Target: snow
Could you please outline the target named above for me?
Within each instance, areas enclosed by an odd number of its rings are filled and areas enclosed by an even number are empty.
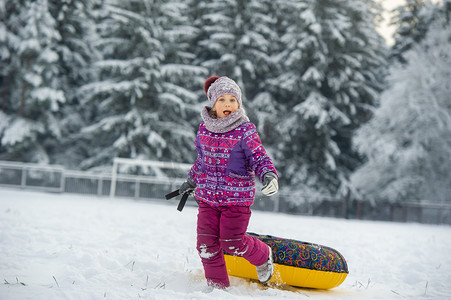
[[[205,244],[203,244],[199,246],[200,250],[199,256],[202,258],[206,258],[206,259],[210,258],[214,256],[218,253],[218,251],[211,253],[207,252],[207,245]]]
[[[2,111],[0,111],[0,133],[1,133],[6,129],[8,128],[10,121],[10,117]]]
[[[42,103],[49,102],[51,111],[56,112],[59,110],[59,106],[58,102],[61,103],[67,102],[66,101],[63,91],[50,88],[46,87],[41,87],[33,90],[32,90],[31,94],[32,98],[33,98],[39,101],[38,102]]]
[[[14,145],[32,136],[36,135],[36,132],[44,132],[43,127],[41,124],[21,118],[16,118],[18,119],[13,120],[10,126],[4,130],[2,139],[1,140],[1,145],[3,146],[10,145]]]
[[[47,48],[40,52],[39,59],[47,64],[57,63],[59,58],[58,53],[50,49]]]
[[[195,227],[197,215],[195,206],[187,206],[181,214],[176,209],[176,202],[100,198],[93,196],[58,194],[12,190],[0,188],[0,271],[2,283],[0,287],[0,299],[212,299],[396,299],[400,298],[443,299],[451,297],[451,227],[445,226],[347,220],[288,215],[257,211],[253,211],[249,231],[291,238],[326,245],[338,250],[347,259],[350,273],[342,285],[328,291],[303,289],[288,287],[266,287],[246,279],[231,277],[231,287],[225,291],[215,290],[208,293],[199,256],[195,248]]]

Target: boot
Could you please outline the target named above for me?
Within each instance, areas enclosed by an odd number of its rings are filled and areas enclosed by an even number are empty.
[[[260,282],[264,283],[268,282],[271,278],[273,274],[274,268],[272,256],[272,251],[270,247],[268,245],[269,251],[269,257],[267,261],[263,264],[259,266],[256,267],[258,277]]]

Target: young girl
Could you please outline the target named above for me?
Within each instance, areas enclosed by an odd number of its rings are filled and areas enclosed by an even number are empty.
[[[267,282],[271,278],[273,271],[272,253],[270,247],[259,240],[246,234],[247,227],[251,215],[250,206],[254,203],[255,191],[255,176],[259,178],[263,184],[262,192],[266,195],[274,195],[278,190],[278,178],[276,170],[271,160],[263,147],[254,124],[250,122],[242,106],[241,90],[234,80],[227,77],[214,76],[207,79],[203,86],[212,107],[205,106],[201,113],[203,121],[200,125],[195,142],[198,157],[191,169],[187,181],[182,184],[179,190],[180,194],[195,192],[195,197],[199,202],[197,229],[197,249],[202,261],[208,286],[219,288],[225,288],[230,285],[223,254],[223,249],[229,254],[243,257],[256,266],[259,280],[263,283]]]

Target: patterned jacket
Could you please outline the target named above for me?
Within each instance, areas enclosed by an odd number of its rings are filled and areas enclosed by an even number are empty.
[[[198,156],[190,171],[189,176],[197,185],[195,196],[197,200],[206,202],[212,206],[226,206],[230,205],[249,206],[253,204],[255,196],[255,175],[262,181],[265,173],[270,172],[277,173],[272,161],[266,152],[262,144],[254,124],[249,121],[228,132],[222,133],[214,133],[206,129],[205,122],[201,122],[196,139],[196,148]]]

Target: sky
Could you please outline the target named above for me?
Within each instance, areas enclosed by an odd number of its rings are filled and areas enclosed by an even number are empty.
[[[405,2],[405,0],[376,0],[382,5],[385,10],[385,12],[383,15],[384,20],[383,21],[379,28],[379,33],[382,35],[389,45],[392,45],[394,41],[393,40],[392,36],[394,32],[395,28],[394,27],[389,25],[391,16],[390,11],[397,7]]]

